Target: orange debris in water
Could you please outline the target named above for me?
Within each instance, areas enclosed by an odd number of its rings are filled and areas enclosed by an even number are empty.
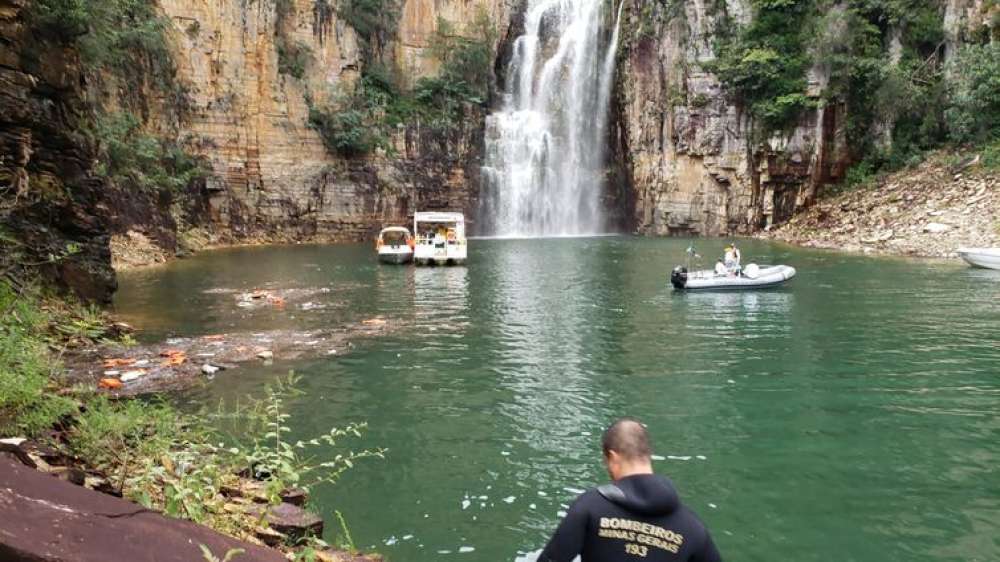
[[[100,388],[111,389],[119,389],[123,387],[123,384],[120,380],[112,378],[102,378],[98,384]]]
[[[160,356],[166,358],[161,364],[164,366],[177,366],[183,364],[186,360],[186,352],[179,350],[166,350],[160,353]]]
[[[122,358],[108,358],[104,359],[103,366],[107,369],[119,367],[129,366],[136,362],[136,359]]]

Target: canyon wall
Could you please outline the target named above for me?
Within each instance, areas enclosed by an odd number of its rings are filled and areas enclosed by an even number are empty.
[[[400,127],[390,135],[391,150],[380,149],[370,156],[344,157],[330,153],[308,121],[310,105],[331,104],[348,93],[366,65],[359,35],[326,0],[285,0],[284,7],[274,0],[219,3],[213,0],[160,0],[164,12],[172,19],[179,80],[187,86],[193,106],[180,134],[189,136],[187,144],[208,159],[212,169],[205,186],[209,224],[221,233],[237,239],[256,238],[273,240],[334,239],[354,240],[368,238],[384,223],[405,223],[415,209],[445,209],[471,212],[478,182],[483,108],[472,106],[459,131],[444,136],[416,121]],[[467,29],[481,12],[498,25],[497,36],[510,18],[505,4],[498,0],[406,0],[400,4],[397,27],[383,58],[396,69],[404,88],[437,71],[439,63],[429,48],[442,20],[457,34]],[[304,46],[310,57],[301,79],[279,71],[278,40]]]
[[[843,180],[848,167],[875,151],[890,151],[894,142],[894,110],[877,107],[903,100],[878,101],[876,91],[858,91],[842,72],[839,93],[832,94],[831,53],[817,55],[818,44],[836,45],[836,56],[859,57],[851,16],[844,16],[849,10],[864,11],[857,4],[839,3],[824,7],[802,4],[811,18],[822,17],[798,52],[814,61],[806,73],[808,107],[795,122],[776,133],[766,133],[740,98],[728,89],[712,71],[721,40],[734,37],[751,23],[758,8],[768,3],[748,0],[686,0],[679,2],[624,0],[626,15],[617,90],[618,131],[612,142],[617,164],[611,191],[629,189],[632,199],[632,227],[639,233],[659,235],[715,235],[751,233],[785,221],[816,198],[825,186]],[[875,63],[884,77],[891,74],[903,55],[903,41],[921,41],[920,34],[942,33],[919,56],[914,67],[948,71],[947,62],[964,43],[988,41],[1000,21],[1000,8],[982,0],[946,0],[910,5],[903,15],[886,13],[862,33],[880,33],[882,54]],[[848,139],[852,118],[856,130],[858,121],[868,121],[870,146]],[[844,98],[853,96],[869,115],[851,114]],[[893,4],[875,4],[876,9],[891,12]],[[923,82],[927,76],[912,76],[911,83]],[[918,107],[905,110],[919,115],[919,100]]]
[[[0,275],[16,277],[20,268],[39,268],[45,277],[64,289],[72,289],[83,298],[107,302],[116,286],[114,274],[110,267],[109,234],[106,221],[109,185],[92,173],[93,151],[81,129],[90,109],[80,93],[83,74],[76,53],[55,38],[36,35],[26,25],[22,16],[29,0],[0,0]]]
[[[807,113],[790,132],[764,139],[757,139],[749,113],[725,93],[718,78],[702,66],[717,57],[712,43],[721,17],[744,26],[753,15],[748,0],[688,0],[674,17],[657,18],[653,28],[641,33],[640,17],[651,18],[648,10],[667,10],[657,3],[652,8],[641,2],[627,2],[630,34],[623,52],[619,81],[620,127],[617,141],[627,177],[633,187],[635,228],[639,233],[661,235],[716,235],[750,232],[785,219],[815,196],[817,187],[840,178],[849,161],[841,128],[842,107],[830,104]],[[827,79],[820,68],[810,70],[808,95],[818,100]]]

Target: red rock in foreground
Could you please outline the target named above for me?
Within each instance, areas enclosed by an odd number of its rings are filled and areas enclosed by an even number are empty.
[[[133,562],[188,562],[204,560],[200,545],[204,545],[220,560],[230,549],[242,549],[246,552],[238,557],[239,562],[282,562],[286,560],[279,552],[233,539],[191,522],[170,518],[130,502],[73,485],[25,466],[10,455],[0,453],[0,560],[41,562],[71,560],[78,562],[128,561]]]

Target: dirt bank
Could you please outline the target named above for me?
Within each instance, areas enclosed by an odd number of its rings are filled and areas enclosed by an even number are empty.
[[[874,185],[862,187],[825,198],[781,227],[760,234],[761,238],[780,240],[802,246],[878,254],[929,257],[953,257],[958,247],[981,247],[1000,246],[1000,172],[982,169],[975,154],[963,159],[940,152],[919,166],[880,178]]]

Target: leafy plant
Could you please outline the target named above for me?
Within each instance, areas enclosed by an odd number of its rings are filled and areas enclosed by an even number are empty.
[[[322,484],[333,484],[359,460],[373,457],[384,458],[385,450],[380,448],[357,451],[345,450],[324,461],[307,453],[312,449],[319,447],[335,449],[343,439],[350,437],[360,437],[367,424],[363,423],[351,424],[343,428],[333,428],[328,432],[305,441],[299,439],[293,443],[286,436],[292,431],[287,422],[291,416],[285,410],[284,404],[285,396],[295,393],[294,385],[298,382],[294,377],[278,383],[268,389],[267,397],[254,408],[237,413],[245,420],[250,420],[248,435],[250,440],[238,453],[252,475],[268,484],[268,490],[275,497],[284,489],[296,487],[308,490]]]
[[[1000,43],[992,44],[963,46],[949,65],[948,103],[945,111],[951,140],[957,143],[977,143],[1000,138]]]
[[[149,191],[177,192],[187,187],[195,180],[204,176],[206,172],[201,160],[190,155],[177,145],[144,132],[138,119],[133,113],[124,112],[103,116],[97,120],[93,133],[99,148],[100,156],[97,167],[97,172],[121,185],[132,185],[142,190]]]
[[[306,70],[312,59],[312,52],[309,46],[300,41],[291,41],[279,36],[277,43],[278,67],[279,73],[286,74],[298,79],[304,78]]]
[[[18,291],[7,279],[0,279],[0,436],[32,436],[52,426],[61,418],[76,411],[76,402],[53,392],[52,375],[57,372],[58,360],[49,353],[47,332],[50,318],[37,304],[35,291],[29,288]]]
[[[369,154],[380,142],[381,138],[375,134],[367,119],[366,113],[353,109],[338,112],[331,110],[312,107],[309,112],[309,124],[319,132],[328,150],[348,157]]]
[[[207,546],[203,544],[199,544],[203,557],[206,562],[230,562],[240,555],[245,554],[245,549],[229,549],[221,559],[215,556]]]

